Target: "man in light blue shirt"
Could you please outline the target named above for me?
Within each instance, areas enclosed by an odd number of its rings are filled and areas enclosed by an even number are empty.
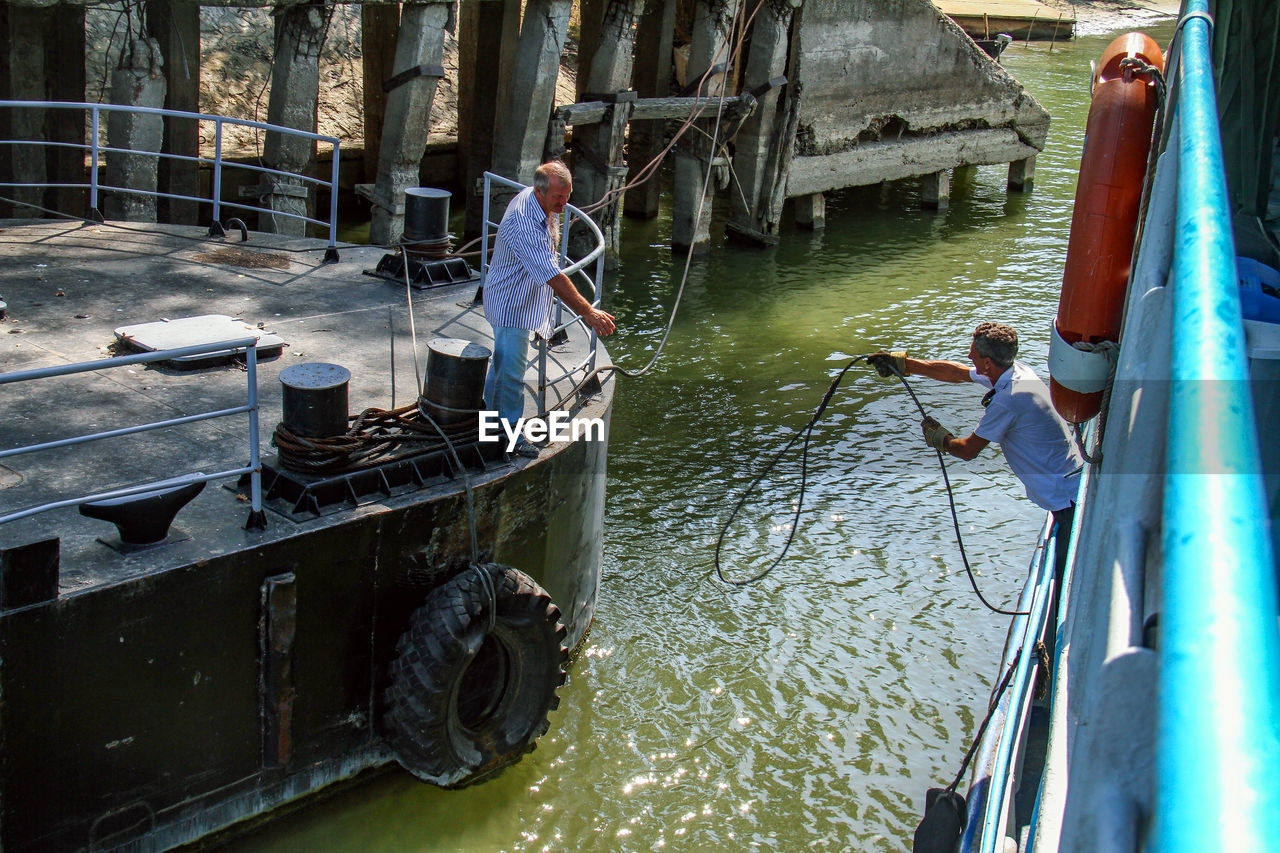
[[[531,331],[546,340],[552,335],[553,295],[582,317],[588,326],[603,337],[615,331],[614,317],[592,306],[577,290],[567,276],[560,272],[556,248],[559,236],[559,221],[573,189],[570,172],[562,163],[555,161],[540,165],[535,172],[534,185],[518,193],[508,205],[498,229],[493,256],[488,267],[483,294],[486,318],[493,327],[494,351],[485,389],[486,404],[514,429],[524,410],[524,375],[527,364],[527,348]],[[539,450],[522,438],[515,447],[517,455],[533,458]]]
[[[968,462],[992,441],[999,443],[1009,466],[1025,488],[1028,499],[1052,513],[1057,524],[1056,543],[1056,567],[1060,590],[1068,540],[1073,518],[1082,459],[1064,421],[1053,408],[1047,386],[1029,366],[1015,360],[1018,349],[1017,331],[1004,324],[981,323],[975,330],[969,354],[973,367],[954,361],[908,358],[905,352],[876,353],[866,359],[884,376],[891,376],[890,364],[904,375],[913,374],[948,382],[972,381],[990,389],[983,400],[985,411],[976,429],[967,438],[957,438],[935,420],[927,417],[921,424],[928,445]]]

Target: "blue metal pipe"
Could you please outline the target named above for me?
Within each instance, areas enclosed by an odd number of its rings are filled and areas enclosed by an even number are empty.
[[[1200,16],[1184,20],[1179,75],[1180,164],[1173,288],[1173,361],[1165,480],[1163,530],[1164,566],[1154,850],[1168,851],[1271,850],[1280,832],[1280,632],[1277,628],[1276,583],[1238,294],[1230,208],[1226,189],[1211,59],[1210,23]],[[1207,0],[1187,0],[1184,11],[1207,13]]]

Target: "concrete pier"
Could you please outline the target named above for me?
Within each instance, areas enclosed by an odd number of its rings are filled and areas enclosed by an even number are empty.
[[[153,109],[164,108],[166,84],[159,44],[153,39],[138,38],[132,41],[122,65],[111,74],[111,97],[113,103]],[[142,152],[155,152],[161,150],[163,135],[163,119],[155,114],[113,111],[107,114],[107,141],[111,148]],[[109,150],[106,154],[106,181],[108,185],[154,193],[157,188],[157,157]],[[103,212],[107,219],[146,222],[157,222],[156,196],[129,192],[111,192],[105,195]]]
[[[334,7],[323,2],[308,2],[287,7],[275,17],[275,55],[273,61],[268,117],[269,123],[314,133],[316,126],[320,52]],[[262,215],[259,224],[260,230],[294,236],[305,236],[307,224],[294,216],[306,216],[313,206],[310,192],[303,181],[273,176],[261,183],[256,191],[273,211],[292,215],[286,216]],[[302,175],[315,166],[315,141],[297,136],[267,132],[264,146],[264,162],[270,168]]]
[[[381,137],[376,186],[372,191],[373,215],[370,233],[371,242],[384,245],[398,241],[403,231],[405,189],[419,185],[419,165],[425,151],[431,108],[439,80],[443,75],[444,31],[450,20],[449,3],[436,0],[405,3],[401,15],[395,53],[394,76],[382,87],[393,86],[388,93]]]
[[[672,251],[704,252],[709,248],[711,220],[715,187],[705,180],[710,160],[719,153],[710,147],[716,113],[714,104],[710,104],[676,148],[674,159]],[[706,76],[697,94],[711,98],[718,98],[725,83],[725,74],[708,73],[716,64],[728,64],[728,35],[737,0],[695,0],[695,7],[687,77],[692,87]]]
[[[623,146],[635,94],[629,90],[632,74],[632,59],[638,21],[645,4],[644,0],[609,0],[598,30],[590,66],[584,78],[579,79],[582,100],[601,100],[608,103],[605,116],[599,122],[575,127],[573,138],[573,204],[582,209],[595,209],[594,216],[604,233],[606,244],[606,265],[616,268],[618,261],[619,233],[622,205],[621,192],[627,173],[623,158]],[[594,244],[594,236],[581,227],[570,235],[571,254],[584,256]]]

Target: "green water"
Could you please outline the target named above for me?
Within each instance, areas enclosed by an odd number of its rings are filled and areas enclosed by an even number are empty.
[[[746,589],[722,585],[712,572],[712,545],[734,499],[810,415],[835,372],[853,355],[892,345],[921,354],[964,359],[973,326],[988,318],[1010,322],[1023,334],[1022,358],[1043,371],[1049,325],[1056,306],[1087,102],[1089,67],[1111,36],[1089,36],[1067,45],[1013,45],[1003,63],[1054,116],[1049,139],[1029,195],[1006,195],[1004,167],[982,167],[954,175],[950,208],[938,214],[919,210],[919,182],[832,194],[825,233],[784,230],[781,246],[766,251],[720,246],[693,267],[677,323],[656,373],[618,388],[612,426],[604,577],[595,625],[537,751],[490,783],[456,792],[433,790],[398,770],[303,809],[234,844],[235,849],[374,851],[908,850],[926,790],[954,776],[986,702],[1008,623],[977,602],[963,573],[934,456],[920,440],[917,416],[901,386],[855,367],[815,431],[806,504],[789,557],[765,580]],[[966,545],[988,599],[1011,604],[1020,589],[1042,514],[1026,500],[997,453],[951,467]],[[668,253],[669,221],[626,224],[624,265],[608,300],[621,329],[609,344],[617,362],[646,363],[666,322],[680,268]],[[747,504],[725,551],[729,573],[744,578],[768,564],[786,535],[798,486],[799,456],[792,452]],[[916,384],[923,406],[957,433],[971,429],[982,409],[974,387]],[[1173,30],[1165,23],[1148,30],[1164,44]]]

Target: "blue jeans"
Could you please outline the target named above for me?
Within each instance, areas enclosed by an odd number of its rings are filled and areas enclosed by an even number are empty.
[[[500,418],[514,426],[517,420],[523,416],[524,406],[524,377],[527,364],[528,330],[515,327],[493,326],[494,342],[493,355],[485,385],[485,401],[489,409],[497,411]]]

